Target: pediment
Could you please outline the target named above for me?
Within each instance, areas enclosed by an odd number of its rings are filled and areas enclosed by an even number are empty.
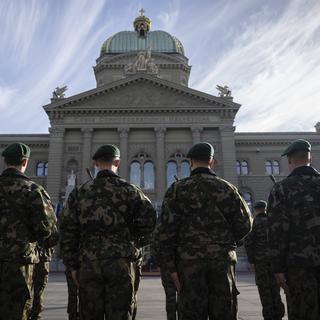
[[[100,109],[104,110],[108,109],[112,110],[119,109],[130,109],[134,110],[143,109],[151,109],[158,110],[171,108],[170,110],[178,109],[199,108],[223,108],[237,110],[241,106],[233,102],[225,101],[218,97],[213,96],[161,79],[149,75],[137,76],[138,75],[115,82],[106,86],[94,89],[69,98],[56,101],[44,107],[46,111],[52,111],[57,110],[62,111],[81,110],[85,109],[89,111],[90,109],[95,110]]]

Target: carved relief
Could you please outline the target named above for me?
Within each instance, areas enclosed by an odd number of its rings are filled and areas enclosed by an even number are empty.
[[[149,155],[150,155],[151,158],[155,159],[155,145],[152,143],[131,143],[133,144],[129,144],[128,151],[128,159],[132,159],[133,158],[139,153],[145,153]]]

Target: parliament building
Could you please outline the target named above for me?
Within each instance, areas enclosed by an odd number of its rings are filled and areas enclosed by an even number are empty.
[[[71,180],[78,185],[89,179],[86,168],[90,169],[94,175],[91,158],[94,151],[103,144],[110,143],[117,145],[121,151],[120,175],[143,189],[159,212],[164,194],[167,188],[174,180],[188,176],[189,168],[186,153],[193,144],[200,141],[210,142],[215,148],[216,165],[215,170],[218,175],[238,186],[249,207],[256,200],[267,198],[273,183],[270,177],[271,173],[278,181],[288,175],[288,167],[285,158],[281,158],[281,153],[290,142],[300,138],[306,139],[312,143],[314,166],[320,168],[320,123],[316,124],[314,132],[235,132],[234,119],[241,105],[233,101],[230,89],[218,86],[220,93],[216,96],[190,88],[188,84],[191,69],[181,41],[169,33],[160,30],[150,31],[151,22],[142,12],[134,21],[134,29],[130,31],[121,31],[111,36],[103,43],[94,68],[97,87],[66,98],[64,89],[56,88],[50,103],[42,107],[50,119],[50,128],[48,134],[0,134],[0,153],[10,143],[20,141],[31,146],[32,152],[27,173],[33,180],[45,186],[55,204],[63,202]],[[0,158],[0,170],[4,168],[3,158]]]

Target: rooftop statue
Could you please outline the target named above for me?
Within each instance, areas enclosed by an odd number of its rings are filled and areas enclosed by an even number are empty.
[[[60,99],[65,98],[65,93],[67,90],[68,89],[67,86],[62,86],[64,87],[59,88],[61,87],[56,87],[52,94],[52,99]]]
[[[229,87],[225,85],[226,86],[223,86],[217,85],[216,88],[219,92],[219,97],[223,98],[232,99],[234,98],[231,95],[231,91]]]

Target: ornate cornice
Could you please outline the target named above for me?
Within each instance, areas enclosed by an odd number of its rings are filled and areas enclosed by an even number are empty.
[[[236,139],[235,141],[235,145],[238,146],[246,145],[247,146],[282,146],[289,145],[292,141],[293,139],[276,140],[272,140],[273,138],[274,137],[270,137],[270,140],[262,140],[263,139],[264,139],[263,133],[258,133],[256,134],[261,134],[261,139],[260,141],[259,138],[257,138],[253,140],[246,140],[240,141]],[[312,141],[312,145],[320,145],[320,141],[317,139],[318,140],[314,140],[308,139]],[[301,133],[301,136],[303,136],[303,133]],[[281,135],[281,133],[278,134]]]
[[[49,149],[49,142],[42,142],[44,143],[38,142],[34,142],[24,141],[24,143],[25,143],[31,148],[31,152],[32,152],[32,148],[36,148]],[[13,142],[8,142],[10,143],[0,143],[0,148],[5,148]]]
[[[167,63],[156,63],[156,64],[159,68],[160,69],[180,69],[186,72],[190,73],[191,69],[191,66],[186,65],[182,63],[177,63],[173,64]],[[95,72],[100,72],[106,69],[124,69],[124,67],[128,64],[100,64],[94,67],[93,67]]]
[[[121,115],[154,114],[174,114],[178,113],[199,114],[219,114],[221,118],[234,118],[238,110],[231,109],[219,108],[211,109],[213,108],[197,108],[199,107],[180,109],[173,109],[169,107],[153,109],[149,108],[150,109],[145,108],[135,109],[129,107],[125,108],[103,109],[105,107],[101,106],[101,108],[75,109],[70,109],[54,110],[50,111],[50,120],[56,120],[63,119],[67,115],[75,115],[80,116],[93,115],[97,116],[102,115]]]
[[[96,60],[97,64],[97,65],[103,63],[115,63],[120,60],[122,60],[129,57],[134,57],[136,56],[138,51],[133,51],[129,53],[117,54],[116,54],[112,56],[104,56]],[[182,63],[188,63],[188,59],[185,57],[182,58],[180,55],[170,55],[162,53],[152,51],[152,56],[162,58],[166,60],[171,61],[174,63],[178,63],[176,62],[178,61]]]

